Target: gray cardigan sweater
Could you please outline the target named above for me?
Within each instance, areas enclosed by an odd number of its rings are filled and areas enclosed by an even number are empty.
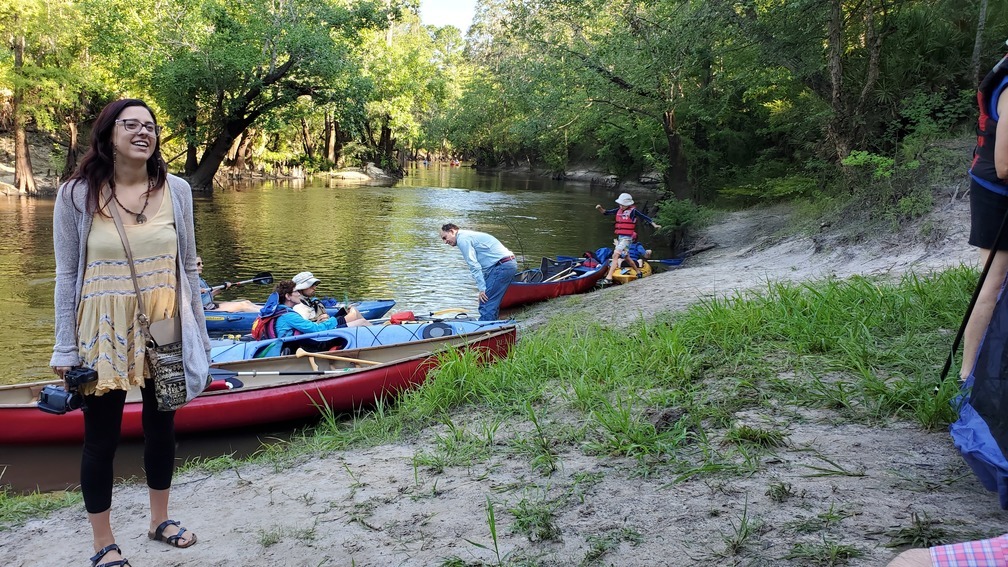
[[[86,264],[87,242],[93,218],[86,210],[86,182],[79,180],[63,184],[58,191],[54,209],[53,234],[56,264],[55,307],[55,341],[50,367],[75,366],[80,364],[76,323]],[[191,400],[202,392],[207,383],[210,354],[210,344],[206,329],[195,262],[196,255],[191,188],[185,180],[170,174],[166,178],[173,209],[178,240],[177,270],[181,276],[179,312],[182,320],[183,354],[187,388],[187,400]]]

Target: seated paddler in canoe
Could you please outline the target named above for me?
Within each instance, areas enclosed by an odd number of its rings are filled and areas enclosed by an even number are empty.
[[[318,323],[330,318],[326,304],[322,301],[315,297],[315,291],[321,281],[310,272],[306,271],[297,274],[291,279],[295,284],[294,290],[301,293],[301,298],[299,303],[293,306],[293,310],[309,321]],[[339,326],[356,326],[369,324],[364,316],[353,306],[349,305],[339,311],[339,316],[345,320],[345,324]]]
[[[651,258],[652,250],[645,249],[644,245],[638,242],[634,241],[623,251],[619,261],[618,268],[623,268],[627,267],[634,268],[641,268],[645,265],[645,260]]]
[[[205,310],[216,310],[230,313],[249,312],[255,312],[259,310],[260,306],[248,300],[227,301],[215,302],[214,297],[222,292],[231,288],[233,283],[227,282],[219,286],[210,286],[202,276],[204,266],[203,261],[201,256],[197,255],[196,260],[197,273],[199,277],[199,281],[201,301]]]
[[[612,249],[605,247],[600,248],[594,253],[599,261],[609,265],[609,271],[612,264],[616,264],[618,270],[611,274],[611,281],[617,283],[626,283],[652,274],[652,268],[647,260],[651,258],[652,250],[646,249],[638,242],[634,241],[617,257]],[[604,279],[599,281],[599,285],[609,285]]]
[[[303,297],[301,290],[296,289],[297,285],[293,280],[285,280],[278,283],[252,326],[252,335],[255,340],[286,337],[297,334],[318,332],[348,326],[370,325],[354,308],[344,316],[329,317],[328,313],[323,320],[317,322],[306,319],[294,309],[299,305]]]

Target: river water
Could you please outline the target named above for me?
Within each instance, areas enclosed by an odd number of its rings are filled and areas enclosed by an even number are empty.
[[[442,244],[437,231],[446,222],[494,234],[519,257],[519,266],[538,267],[542,256],[580,255],[585,251],[611,244],[612,218],[599,215],[593,208],[597,202],[609,208],[619,192],[612,189],[525,175],[477,173],[474,169],[436,166],[411,169],[408,176],[394,187],[328,186],[323,182],[270,182],[194,196],[197,243],[205,263],[204,277],[213,285],[250,278],[261,271],[270,271],[277,281],[307,269],[322,281],[316,293],[341,299],[396,299],[396,310],[432,311],[459,307],[477,313],[476,288],[457,249]],[[51,235],[53,201],[44,199],[0,198],[0,298],[0,313],[17,331],[0,335],[0,385],[48,378],[52,339],[54,262]],[[222,294],[218,299],[246,298],[262,302],[272,288],[250,284]],[[650,199],[645,195],[636,195],[639,204]]]
[[[585,251],[611,245],[612,217],[602,217],[593,209],[596,202],[609,208],[620,191],[579,182],[560,182],[541,177],[504,173],[486,174],[467,168],[436,166],[411,168],[407,177],[393,187],[350,186],[319,180],[265,183],[217,190],[194,198],[197,243],[205,263],[204,277],[213,285],[250,278],[261,271],[270,271],[278,281],[306,269],[322,280],[317,293],[342,299],[396,299],[396,310],[432,311],[459,307],[477,313],[476,288],[457,249],[442,244],[438,229],[446,222],[495,235],[518,256],[520,267],[538,267],[542,256],[580,255]],[[51,235],[53,199],[0,198],[0,298],[0,315],[12,324],[12,331],[0,334],[0,385],[51,378],[48,362],[52,350],[54,267]],[[52,488],[74,479],[80,452],[78,447],[20,448],[0,447],[0,484],[10,484],[17,489]],[[272,432],[255,432],[244,438],[233,436],[214,442],[180,440],[180,457],[244,453],[259,447],[258,439],[272,436]],[[218,299],[246,298],[264,302],[271,287],[250,285],[222,294]],[[68,478],[49,479],[39,484],[39,471],[57,469],[72,471]],[[638,204],[653,201],[654,195],[634,194]],[[120,474],[137,474],[128,466]],[[124,445],[125,455],[137,450]]]

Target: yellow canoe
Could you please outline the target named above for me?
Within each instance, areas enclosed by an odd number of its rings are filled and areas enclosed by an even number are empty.
[[[623,284],[648,276],[652,274],[652,267],[646,260],[641,268],[629,267],[620,268],[613,276],[613,282]]]

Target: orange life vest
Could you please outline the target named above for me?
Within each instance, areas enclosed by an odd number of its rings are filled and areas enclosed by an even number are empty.
[[[619,236],[628,236],[632,238],[636,238],[636,215],[634,215],[635,207],[631,206],[623,210],[618,210],[615,214],[616,218],[615,223],[615,234]]]

